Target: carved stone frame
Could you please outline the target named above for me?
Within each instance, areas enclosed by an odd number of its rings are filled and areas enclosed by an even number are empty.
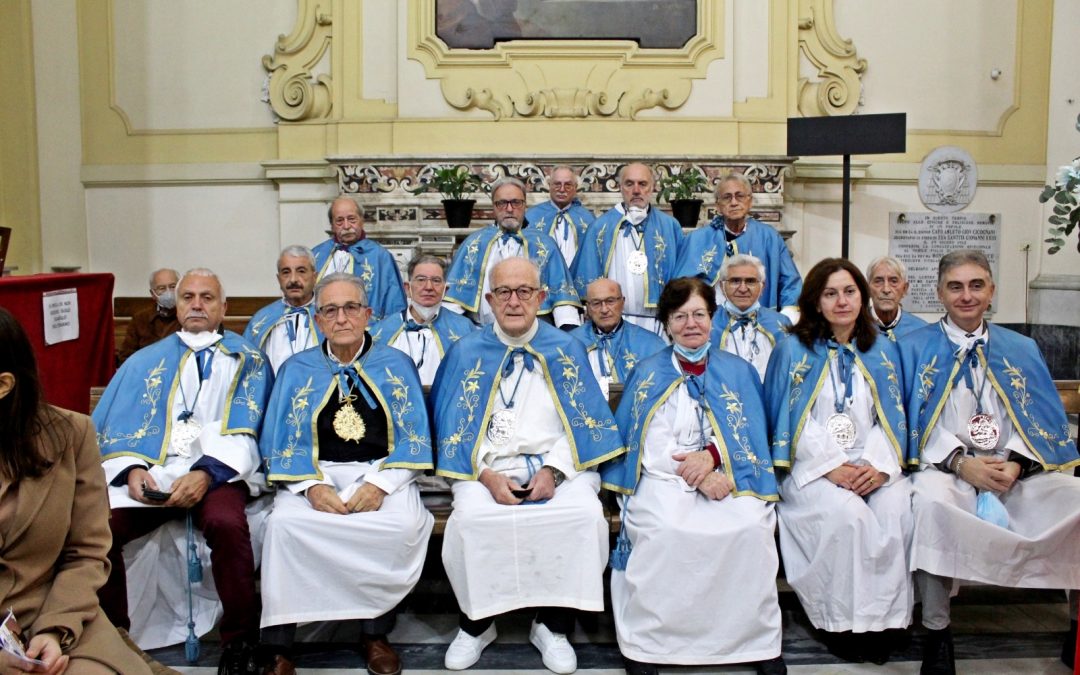
[[[414,0],[408,4],[408,57],[421,63],[428,78],[439,79],[444,99],[460,110],[479,109],[490,112],[496,120],[513,117],[580,118],[591,117],[633,119],[639,111],[657,107],[672,109],[682,106],[690,96],[692,80],[705,78],[709,63],[724,56],[725,0],[697,0],[697,34],[679,49],[643,49],[629,41],[594,42],[573,40],[516,40],[500,43],[490,50],[450,49],[435,33],[435,0]]]

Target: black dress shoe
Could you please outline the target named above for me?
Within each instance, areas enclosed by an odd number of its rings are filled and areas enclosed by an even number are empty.
[[[865,645],[863,635],[857,636],[850,631],[835,632],[823,631],[820,638],[830,653],[840,659],[852,663],[861,663],[865,662],[863,649]]]
[[[217,669],[218,675],[261,675],[262,670],[257,662],[255,645],[250,642],[237,639],[224,645]]]
[[[891,636],[884,631],[873,631],[857,635],[856,637],[859,642],[859,646],[861,654],[865,660],[878,665],[883,665],[888,662],[892,651],[892,645]]]
[[[920,671],[921,675],[955,675],[955,662],[953,641],[950,627],[939,630],[929,630],[923,645],[923,657]]]
[[[758,675],[787,675],[787,668],[782,656],[779,656],[769,660],[760,661],[755,663],[755,668]]]
[[[627,675],[658,675],[658,668],[652,664],[635,661],[623,656],[624,665]]]
[[[1063,643],[1061,655],[1062,662],[1070,668],[1075,668],[1075,659],[1077,646],[1078,632],[1078,620],[1072,620],[1070,624],[1070,628]]]

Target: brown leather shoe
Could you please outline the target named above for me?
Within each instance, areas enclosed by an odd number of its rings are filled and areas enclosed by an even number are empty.
[[[367,671],[371,675],[399,675],[401,671],[401,663],[397,654],[387,641],[381,638],[376,639],[365,638],[363,642],[366,652]]]
[[[262,675],[296,675],[296,670],[295,665],[292,660],[280,654],[275,654],[272,659],[263,665]]]

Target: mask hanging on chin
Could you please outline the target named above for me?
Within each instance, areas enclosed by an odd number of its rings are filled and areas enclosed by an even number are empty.
[[[692,363],[696,363],[704,359],[710,347],[710,343],[708,342],[695,349],[692,349],[676,343],[673,344],[674,351],[685,360]]]
[[[425,323],[429,322],[438,314],[440,307],[439,303],[431,307],[426,307],[414,302],[410,298],[409,303],[412,312],[419,316],[422,322]]]
[[[640,207],[632,206],[626,210],[626,219],[634,225],[638,225],[646,219],[648,212],[646,209]]]

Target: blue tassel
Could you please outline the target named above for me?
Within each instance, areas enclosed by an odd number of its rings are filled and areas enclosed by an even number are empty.
[[[1006,529],[1008,529],[1010,520],[1009,515],[1003,504],[997,496],[992,492],[983,491],[978,494],[976,514],[978,518]]]
[[[625,529],[622,528],[617,538],[615,547],[610,554],[609,560],[609,564],[612,570],[621,571],[625,570],[632,549],[632,545],[625,533]]]
[[[194,538],[194,531],[191,513],[188,511],[186,522],[187,535],[187,543],[189,552],[188,561],[187,595],[188,601],[188,633],[185,643],[185,655],[188,663],[194,665],[198,660],[200,652],[199,638],[196,634],[193,606],[193,584],[201,582],[202,578],[202,570]]]

